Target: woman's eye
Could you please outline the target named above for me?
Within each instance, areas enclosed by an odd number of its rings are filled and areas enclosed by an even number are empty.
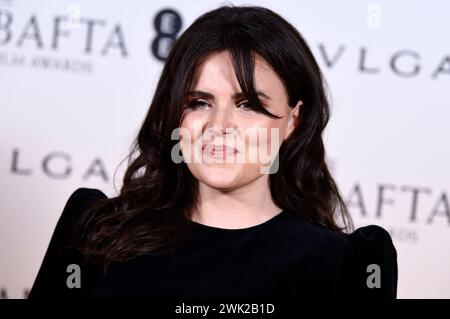
[[[196,109],[202,109],[207,107],[210,105],[207,102],[199,100],[196,100],[189,103],[189,107]]]
[[[241,103],[237,106],[240,108],[248,110],[252,110],[250,102],[246,101],[246,102]]]
[[[249,101],[246,101],[239,104],[238,105],[238,109],[241,109],[247,112],[252,113],[258,113],[259,111],[255,109]]]
[[[211,107],[211,106],[208,102],[200,100],[196,100],[192,101],[188,104],[189,108],[196,109],[205,109]],[[245,101],[245,102],[240,103],[236,106],[240,109],[243,109],[249,111],[253,111],[253,109],[249,101]]]

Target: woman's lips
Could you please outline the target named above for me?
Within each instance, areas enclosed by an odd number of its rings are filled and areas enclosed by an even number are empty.
[[[209,155],[211,157],[221,159],[225,159],[230,156],[233,156],[239,152],[236,148],[225,145],[206,144],[202,146],[202,151]]]

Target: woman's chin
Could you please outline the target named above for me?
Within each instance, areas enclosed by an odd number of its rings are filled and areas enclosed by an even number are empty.
[[[242,175],[238,169],[233,169],[230,167],[227,168],[222,166],[223,167],[217,166],[219,167],[210,167],[204,170],[200,173],[201,177],[199,175],[199,180],[206,184],[210,187],[218,189],[231,189],[239,185],[240,179]]]

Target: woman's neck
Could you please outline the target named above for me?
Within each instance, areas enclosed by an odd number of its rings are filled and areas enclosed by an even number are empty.
[[[191,217],[193,221],[209,226],[228,229],[245,228],[260,224],[270,219],[283,210],[273,202],[268,182],[268,175],[262,175],[260,178],[244,186],[231,190],[223,190],[215,189],[203,183],[199,182],[199,203],[196,210]]]

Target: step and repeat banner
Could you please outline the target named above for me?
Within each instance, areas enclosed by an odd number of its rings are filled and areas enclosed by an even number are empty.
[[[450,298],[450,43],[447,38],[450,28],[450,3],[446,1],[346,1],[253,1],[249,2],[191,1],[52,1],[0,0],[0,298],[25,298],[32,285],[57,221],[70,194],[78,187],[97,187],[112,197],[120,188],[125,163],[121,164],[146,113],[166,57],[174,40],[201,14],[223,4],[247,4],[265,6],[280,14],[298,28],[310,45],[327,81],[332,105],[332,117],[324,136],[330,165],[357,226],[379,224],[390,232],[398,252],[399,277],[398,298]]]

